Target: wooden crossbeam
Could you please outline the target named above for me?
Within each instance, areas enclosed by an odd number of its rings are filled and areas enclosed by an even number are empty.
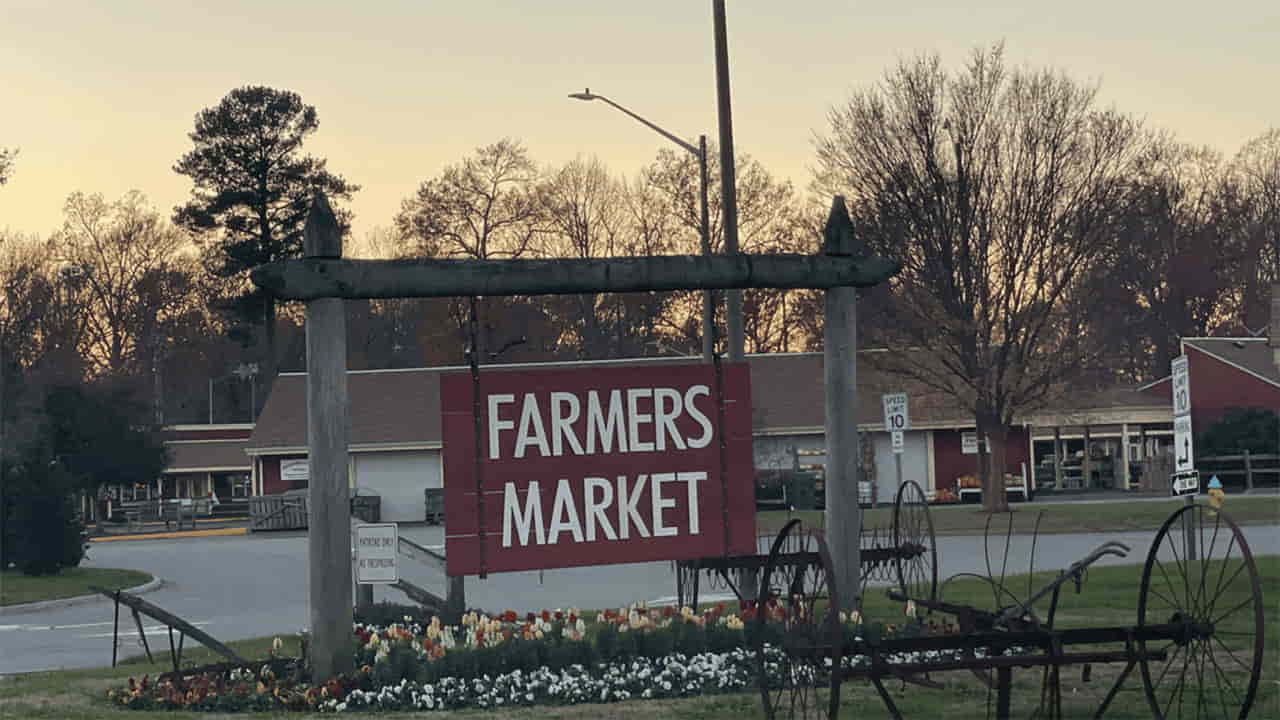
[[[725,256],[678,255],[641,257],[531,260],[440,260],[436,259],[366,260],[307,258],[282,261],[258,267],[252,273],[253,282],[276,297],[288,300],[480,296],[492,296],[751,288],[816,289],[874,286],[897,273],[899,264],[883,258],[822,255],[741,255]]]

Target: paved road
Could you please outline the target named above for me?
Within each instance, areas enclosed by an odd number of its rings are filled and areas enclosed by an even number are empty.
[[[150,601],[181,616],[222,641],[296,631],[308,625],[306,539],[302,534],[135,541],[94,544],[86,565],[100,567],[128,567],[147,571],[165,579],[165,587],[147,596]],[[639,564],[495,575],[485,580],[467,579],[468,605],[494,610],[509,608],[520,610],[577,606],[585,608],[617,607],[639,599],[656,600],[674,594],[674,577],[670,563]],[[63,667],[92,667],[110,664],[113,606],[105,600],[91,604],[26,614],[0,615],[0,674]],[[1103,564],[1142,563],[1155,532],[1104,535],[1042,535],[1036,551],[1036,569],[1060,569],[1086,554],[1105,540],[1117,539],[1133,547],[1129,560],[1106,558]],[[939,540],[940,578],[961,571],[986,572],[982,537],[946,537]],[[1280,526],[1246,527],[1246,537],[1256,553],[1280,551]],[[444,577],[404,561],[405,578],[442,592]],[[1030,538],[1016,537],[1008,559],[1010,574],[1028,568]],[[127,612],[121,618],[121,655],[141,652],[140,642]],[[405,534],[427,545],[441,542],[439,528],[407,527]],[[167,634],[161,626],[146,622],[145,629],[153,648],[167,648]],[[1003,542],[992,545],[993,563],[998,573]],[[1140,574],[1134,573],[1135,593]]]

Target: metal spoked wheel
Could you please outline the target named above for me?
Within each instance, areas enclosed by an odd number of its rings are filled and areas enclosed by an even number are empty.
[[[1238,526],[1224,514],[1198,504],[1179,509],[1165,522],[1156,537],[1144,566],[1138,609],[1138,628],[1164,624],[1183,626],[1184,630],[1173,640],[1138,640],[1141,653],[1165,651],[1165,660],[1140,661],[1145,693],[1155,718],[1246,718],[1255,700],[1263,661],[1264,620],[1260,581],[1250,549]]]
[[[905,481],[899,489],[895,501],[893,519],[893,542],[895,550],[895,569],[901,593],[909,599],[918,601],[937,602],[937,563],[934,530],[925,493],[915,481]]]
[[[753,644],[757,653],[759,685],[766,717],[803,719],[834,718],[838,715],[842,643],[832,565],[826,544],[821,535],[802,532],[799,520],[793,520],[786,525],[772,544],[762,579],[753,630]]]

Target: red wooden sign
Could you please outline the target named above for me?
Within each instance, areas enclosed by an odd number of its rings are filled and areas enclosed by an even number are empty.
[[[469,373],[448,374],[441,378],[445,481],[447,570],[454,575],[691,558],[754,552],[754,495],[749,374],[746,364],[723,364],[719,380],[711,364],[508,371],[492,368],[481,371],[477,397]],[[478,410],[480,425],[477,439],[474,410]]]

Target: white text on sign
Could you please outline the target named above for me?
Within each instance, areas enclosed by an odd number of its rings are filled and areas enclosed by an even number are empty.
[[[494,394],[487,397],[488,429],[488,456],[490,460],[501,459],[502,433],[515,432],[514,458],[523,458],[527,455],[550,457],[604,453],[631,453],[704,448],[712,442],[714,435],[712,422],[694,403],[698,398],[711,396],[707,385],[693,385],[684,392],[664,387],[611,390],[604,399],[598,391],[587,391],[585,401],[574,392],[551,392],[544,408],[535,393],[524,393],[517,420],[505,408],[516,403],[515,394]],[[685,436],[676,425],[683,415],[697,423],[700,432],[695,436]]]
[[[583,498],[581,513],[573,492],[574,484],[563,478],[558,481],[550,518],[544,518],[541,499],[542,485],[537,481],[530,481],[522,502],[515,483],[507,482],[504,488],[503,515],[503,547],[526,546],[532,543],[538,545],[557,544],[565,533],[575,542],[594,542],[598,540],[627,540],[633,537],[667,537],[678,535],[677,525],[667,524],[664,513],[677,506],[677,498],[664,492],[664,486],[673,484],[675,493],[680,494],[679,486],[683,484],[687,523],[683,523],[688,535],[700,535],[698,484],[707,479],[706,471],[639,474],[633,478],[618,476],[615,481],[600,477],[582,478]],[[647,483],[650,503],[645,507],[641,502]],[[616,528],[610,517],[617,517]]]

